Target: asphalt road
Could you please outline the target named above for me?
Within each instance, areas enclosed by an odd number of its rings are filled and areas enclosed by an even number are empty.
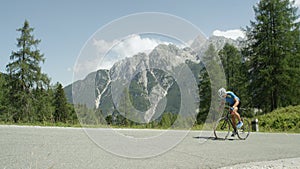
[[[247,140],[238,140],[236,137],[229,140],[214,140],[211,132],[191,131],[187,133],[186,137],[173,147],[167,151],[161,151],[162,153],[146,158],[133,158],[118,154],[116,154],[114,149],[122,149],[126,153],[128,147],[134,146],[134,144],[126,146],[109,148],[100,146],[86,134],[84,130],[80,128],[62,128],[40,127],[0,126],[0,168],[44,168],[42,169],[50,168],[67,169],[82,168],[86,169],[90,168],[117,169],[138,169],[142,168],[157,169],[169,169],[208,168],[235,167],[239,166],[250,168],[261,163],[267,166],[266,161],[274,160],[274,168],[276,162],[282,164],[282,159],[287,159],[292,158],[289,162],[288,168],[292,167],[297,168],[300,163],[300,134],[280,134],[258,133],[251,133]],[[166,131],[154,130],[132,130],[122,129],[113,131],[124,137],[142,139],[146,140],[154,136],[161,135]],[[121,140],[116,138],[106,129],[93,129],[101,139],[106,141],[102,144],[111,143],[114,145],[122,145]],[[168,144],[172,138],[177,138],[175,133],[184,131],[175,131],[167,134],[165,138],[159,141]],[[151,152],[147,146],[143,147],[137,146],[138,152]]]

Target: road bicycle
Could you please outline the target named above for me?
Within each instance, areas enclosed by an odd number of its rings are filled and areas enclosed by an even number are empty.
[[[244,117],[241,117],[242,123],[243,121],[243,125],[242,127],[237,129],[236,126],[234,126],[232,121],[230,112],[229,110],[225,110],[221,118],[218,119],[214,126],[214,134],[216,139],[221,139],[226,140],[232,129],[235,131],[239,139],[244,140],[249,136],[250,132],[250,123],[248,119]]]

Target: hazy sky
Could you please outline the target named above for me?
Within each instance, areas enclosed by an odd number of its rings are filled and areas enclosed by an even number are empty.
[[[46,60],[42,67],[43,72],[47,73],[52,79],[52,83],[61,82],[64,86],[72,83],[74,66],[82,48],[95,32],[118,18],[137,13],[144,12],[160,12],[174,15],[186,20],[194,25],[201,30],[207,38],[213,34],[218,35],[223,35],[227,33],[234,35],[238,34],[237,29],[244,28],[249,25],[250,20],[254,20],[254,14],[253,7],[259,0],[190,0],[186,1],[180,0],[153,0],[149,1],[135,0],[1,0],[0,11],[0,71],[5,72],[5,67],[9,62],[9,56],[13,50],[17,50],[16,45],[16,38],[20,36],[16,29],[22,27],[26,18],[34,29],[33,33],[36,38],[41,39],[39,48],[45,56]],[[95,46],[99,45],[104,48],[114,42],[114,40],[108,41],[97,39]],[[131,36],[139,40],[139,36]]]

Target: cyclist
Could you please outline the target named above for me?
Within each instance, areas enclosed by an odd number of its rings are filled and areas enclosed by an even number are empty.
[[[224,88],[220,88],[218,92],[219,96],[223,99],[225,99],[226,102],[229,103],[230,107],[230,111],[232,116],[232,120],[233,126],[237,125],[236,126],[236,128],[241,128],[243,126],[243,122],[242,122],[239,114],[238,111],[240,108],[241,102],[239,98],[231,91],[226,91],[226,89]],[[232,135],[233,137],[236,133],[235,130],[236,130],[235,128]],[[238,120],[238,124],[236,125],[236,118],[236,116]],[[224,102],[221,103],[224,104]]]

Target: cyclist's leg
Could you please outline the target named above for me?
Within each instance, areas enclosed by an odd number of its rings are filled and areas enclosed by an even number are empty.
[[[235,130],[236,128],[236,119],[235,121],[236,117],[240,123],[241,122],[241,118],[239,113],[238,112],[240,109],[241,102],[240,101],[237,107],[235,107],[235,109],[231,111],[232,118],[232,122],[234,127]]]
[[[236,111],[233,111],[235,116],[237,117],[238,121],[242,121],[241,120],[240,114]]]
[[[239,103],[236,109],[237,109],[236,114],[238,118],[239,121],[236,127],[239,128],[241,128],[243,125],[243,120],[242,122],[241,117],[239,113],[240,113],[240,109],[241,105],[240,107],[241,103],[240,101]]]
[[[241,101],[239,101],[239,103],[237,107],[236,114],[238,118],[239,121],[241,121],[240,113],[241,109],[240,111],[241,103]]]
[[[236,130],[236,113],[233,111],[231,111],[231,118],[234,130]]]

